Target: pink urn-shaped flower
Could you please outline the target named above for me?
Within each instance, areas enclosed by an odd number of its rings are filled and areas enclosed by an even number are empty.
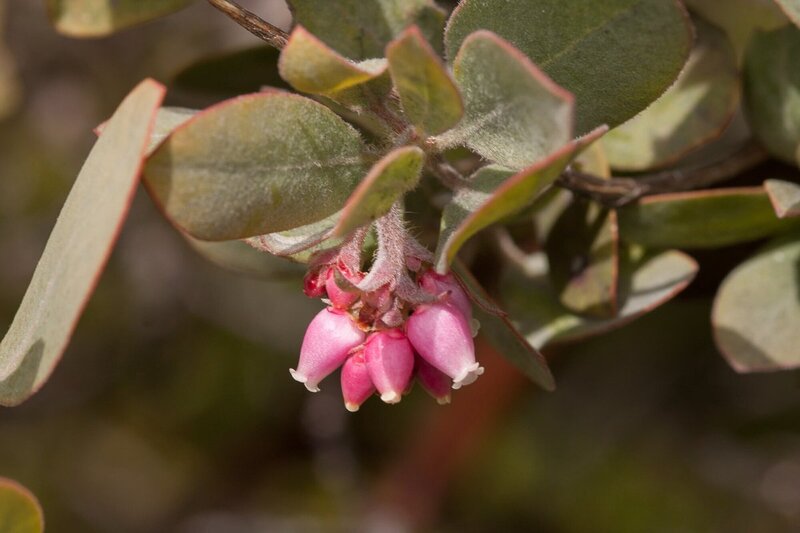
[[[416,379],[420,384],[440,405],[449,404],[451,399],[451,378],[433,366],[420,356],[415,357],[415,375]]]
[[[299,382],[304,383],[308,391],[317,392],[319,382],[344,363],[350,351],[364,342],[365,336],[364,332],[359,329],[347,313],[331,308],[326,308],[316,315],[307,328],[300,351],[300,356],[297,369],[290,369],[291,376]]]
[[[441,275],[432,270],[427,270],[419,279],[420,286],[428,293],[437,296],[445,295],[442,301],[449,303],[457,308],[467,320],[468,325],[472,317],[472,307],[470,299],[453,276],[451,274]]]
[[[390,329],[377,332],[370,335],[365,345],[365,356],[369,373],[373,383],[380,394],[381,400],[391,404],[399,402],[410,383],[414,367],[414,355],[412,347],[405,334],[399,329]]]
[[[358,283],[364,276],[359,273],[351,273],[345,268],[336,266],[329,269],[326,276],[325,285],[327,296],[334,308],[341,309],[349,309],[359,298],[359,294],[355,292],[349,292],[341,288],[336,281],[336,272],[338,271],[341,276],[348,281],[354,284]]]
[[[343,397],[346,409],[351,412],[356,412],[360,407],[376,390],[369,373],[363,349],[359,349],[349,357],[342,366],[341,377],[341,384]]]
[[[426,305],[421,305],[416,308],[407,323],[408,338],[416,351],[430,364],[453,379],[452,387],[456,389],[473,382],[484,372],[475,359],[474,344],[467,319],[455,306],[443,302]]]

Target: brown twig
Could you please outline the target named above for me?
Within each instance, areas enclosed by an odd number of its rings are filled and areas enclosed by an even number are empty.
[[[723,181],[759,164],[767,159],[768,155],[762,147],[755,143],[749,143],[741,150],[723,161],[695,169],[665,171],[633,178],[615,177],[608,179],[581,172],[570,168],[560,176],[555,184],[571,191],[575,194],[595,201],[607,207],[616,208],[632,202],[644,196],[663,193],[685,191],[709,186]]]
[[[288,34],[279,28],[265,21],[255,14],[245,9],[233,1],[227,0],[208,0],[210,4],[227,15],[238,24],[260,39],[277,49],[283,49],[288,40]]]

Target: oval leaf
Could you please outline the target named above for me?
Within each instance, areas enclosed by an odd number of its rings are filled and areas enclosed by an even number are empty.
[[[478,231],[522,209],[531,203],[542,190],[553,182],[577,153],[595,140],[606,131],[603,127],[580,139],[570,142],[547,157],[516,173],[503,167],[493,165],[482,168],[470,178],[470,183],[456,192],[451,200],[445,207],[442,215],[440,233],[435,256],[435,269],[441,273],[446,273],[461,246]]]
[[[617,125],[637,114],[657,98],[674,82],[687,58],[691,47],[692,35],[688,16],[681,4],[674,0],[609,0],[588,2],[584,0],[538,0],[534,2],[495,0],[463,0],[453,13],[447,27],[445,41],[448,57],[453,58],[467,36],[478,29],[488,29],[509,41],[557,83],[575,95],[577,108],[576,121],[577,133],[582,134],[602,124]]]
[[[204,240],[231,240],[280,231],[317,221],[337,211],[366,171],[361,155],[362,141],[357,131],[324,106],[301,96],[272,92],[245,96],[223,102],[200,113],[174,131],[149,159],[145,169],[146,183],[154,198],[171,220],[192,236]]]
[[[766,193],[761,187],[720,189],[656,195],[647,197],[636,204],[626,206],[618,210],[621,237],[625,240],[650,247],[713,248],[731,245],[758,239],[786,230],[798,222],[778,219]]]
[[[278,66],[281,77],[296,89],[303,92],[314,94],[331,95],[376,78],[386,71],[386,63],[382,61],[372,61],[359,64],[354,63],[341,55],[311,34],[301,26],[296,26],[280,56]]]
[[[800,261],[800,234],[795,233],[770,244],[762,251],[738,266],[723,282],[715,298],[712,317],[716,344],[733,368],[740,372],[768,371],[800,367],[800,298],[800,280],[798,276]]]
[[[492,162],[514,169],[524,168],[564,145],[572,138],[572,125],[574,108],[572,95],[555,84],[510,44],[491,32],[479,31],[467,37],[454,62],[454,75],[464,99],[465,115],[457,127],[438,138],[436,143],[445,146],[465,145]]]
[[[85,38],[103,37],[121,29],[143,22],[166,15],[187,6],[192,0],[47,0],[46,4],[49,17],[57,30],[61,33],[72,37]]]
[[[432,0],[288,0],[294,16],[295,23],[303,26],[327,44],[346,57],[356,59],[378,58],[383,56],[386,45],[406,28],[415,24],[420,27],[425,38],[439,51],[441,45],[445,14]]]
[[[375,164],[347,201],[333,233],[337,236],[343,236],[360,227],[388,213],[392,205],[407,192],[415,188],[419,181],[424,160],[424,152],[416,146],[405,146],[392,151]]]
[[[147,79],[128,95],[108,123],[85,163],[63,207],[20,306],[8,331],[0,344],[0,405],[14,405],[20,403],[40,388],[50,375],[67,345],[81,313],[97,282],[126,216],[137,185],[142,162],[156,113],[164,95],[164,86]]]
[[[665,303],[682,291],[693,279],[698,269],[697,263],[690,257],[678,251],[644,254],[639,250],[631,250],[625,257],[620,270],[620,308],[617,316],[610,318],[590,318],[572,313],[559,304],[557,295],[544,272],[533,278],[526,278],[519,275],[510,276],[503,282],[502,291],[503,301],[518,327],[532,345],[540,349],[549,345],[576,340],[603,333],[622,326]]]
[[[306,269],[299,265],[260,251],[240,240],[211,242],[198,240],[186,234],[181,233],[195,252],[212,263],[225,269],[252,277],[268,280],[295,279],[302,279]]]
[[[674,85],[650,106],[629,121],[610,131],[602,140],[613,168],[625,171],[639,171],[667,165],[676,161],[691,150],[718,137],[731,120],[739,102],[739,79],[735,53],[724,32],[697,20],[698,39],[686,65]]]
[[[800,185],[794,183],[781,180],[765,180],[764,187],[771,201],[776,213],[779,218],[788,218],[800,216]]]
[[[800,26],[800,0],[776,0],[776,1],[780,7],[789,18],[793,21],[795,25]]]
[[[306,262],[311,254],[319,250],[333,246],[339,243],[342,239],[332,239],[335,222],[340,219],[340,212],[317,222],[285,231],[251,237],[243,241],[259,251],[282,257],[286,257],[298,262]]]
[[[44,516],[40,505],[37,499],[29,490],[13,480],[0,477],[0,530],[4,533],[42,533],[44,529]]]
[[[455,126],[463,115],[463,103],[459,92],[442,62],[418,28],[414,26],[405,31],[399,38],[388,45],[386,53],[393,82],[399,94],[402,107],[407,118],[424,133],[430,135],[439,134]]]
[[[776,30],[767,32],[756,32],[750,42],[745,55],[744,72],[744,85],[745,109],[753,132],[772,154],[792,164],[797,164],[796,155],[800,142],[800,68],[796,68],[800,61],[800,29],[792,24]]]

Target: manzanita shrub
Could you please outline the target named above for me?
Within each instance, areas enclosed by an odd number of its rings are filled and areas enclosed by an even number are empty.
[[[386,403],[398,403],[416,381],[440,403],[484,373],[473,339],[479,335],[545,390],[555,383],[540,350],[617,328],[665,303],[690,284],[699,266],[684,250],[713,249],[761,240],[764,245],[730,273],[718,290],[711,320],[718,349],[738,372],[763,371],[800,367],[800,87],[800,4],[796,1],[628,0],[464,0],[448,7],[429,0],[289,0],[295,23],[289,35],[229,0],[208,1],[265,42],[262,47],[200,62],[177,75],[175,88],[213,95],[214,104],[202,110],[162,106],[166,87],[145,79],[97,131],[99,137],[67,199],[18,312],[0,346],[0,403],[15,406],[43,386],[62,354],[109,255],[140,180],[170,223],[202,254],[218,264],[270,276],[274,263],[251,260],[266,253],[306,266],[297,290],[321,301],[321,310],[309,325],[290,376],[316,392],[339,367],[345,407],[353,412],[375,393]],[[189,1],[46,0],[58,31],[76,37],[97,37],[186,6]],[[723,186],[745,174],[757,185]],[[766,167],[780,174],[754,175]],[[771,158],[784,165],[763,166]]]

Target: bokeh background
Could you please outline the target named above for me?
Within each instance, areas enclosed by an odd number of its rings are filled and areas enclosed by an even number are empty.
[[[51,532],[90,532],[475,531],[596,532],[800,532],[800,373],[737,376],[716,352],[709,332],[710,297],[722,277],[750,249],[731,249],[701,256],[702,274],[688,291],[656,312],[616,332],[548,354],[559,388],[544,394],[483,347],[486,375],[442,408],[418,390],[393,407],[372,399],[355,416],[344,411],[335,377],[313,396],[289,378],[306,325],[320,304],[303,297],[295,270],[278,281],[251,279],[219,269],[195,254],[158,214],[144,192],[139,193],[117,247],[59,368],[41,392],[19,407],[0,410],[0,475],[15,478],[38,494]],[[50,28],[41,0],[0,0],[4,52],[0,52],[0,323],[9,325],[64,200],[94,140],[92,128],[107,118],[126,93],[146,75],[169,83],[177,71],[201,57],[258,45],[259,41],[202,2],[174,15],[100,40],[80,41],[59,36]],[[291,17],[280,0],[241,2],[277,25],[288,27]],[[173,92],[172,104],[196,104]]]

